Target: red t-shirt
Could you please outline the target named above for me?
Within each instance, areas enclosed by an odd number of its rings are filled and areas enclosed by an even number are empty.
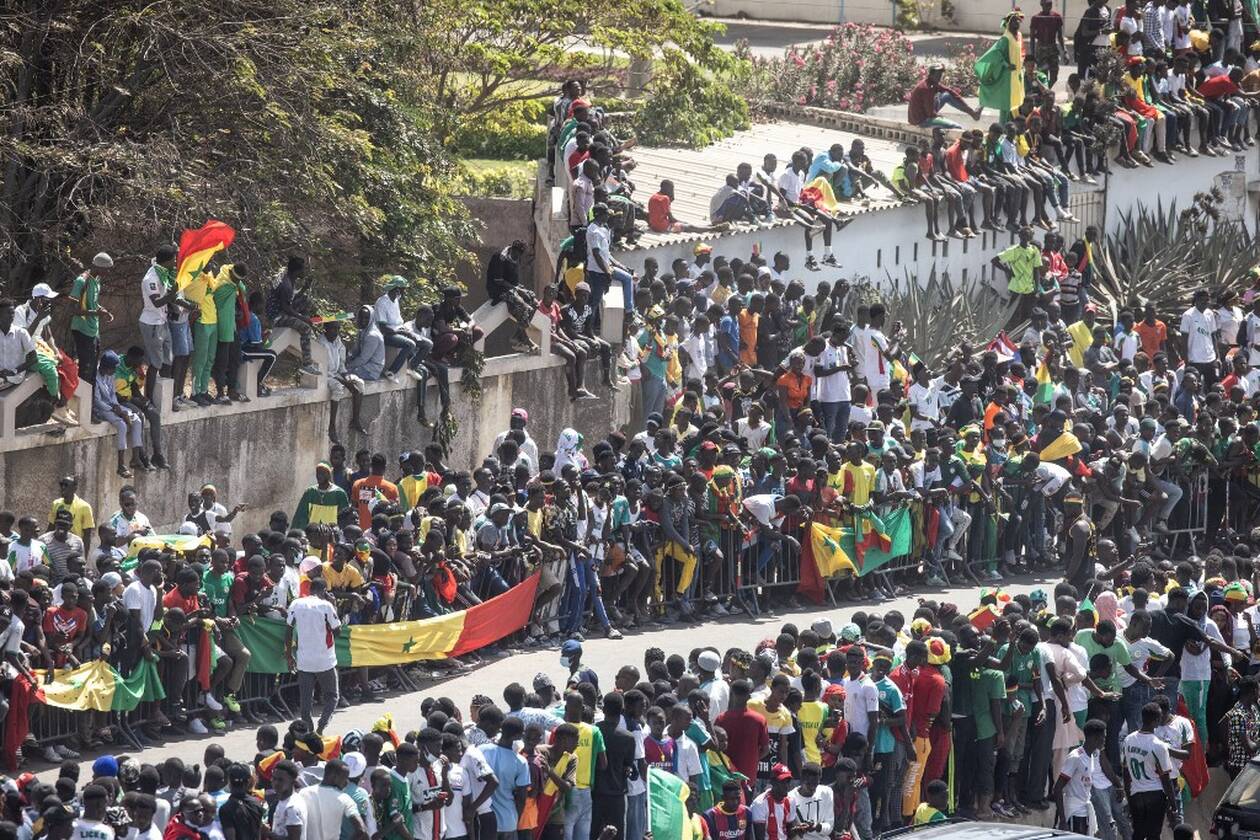
[[[260,580],[258,586],[253,585],[247,572],[240,572],[235,577],[230,592],[231,601],[238,608],[243,607],[247,599],[251,598],[260,591],[267,591],[274,588],[266,574]]]
[[[668,232],[671,225],[671,199],[663,193],[658,192],[649,198],[647,207],[648,213],[648,225],[651,230],[657,232]]]
[[[46,635],[60,634],[61,641],[49,640],[56,644],[73,643],[84,633],[88,619],[86,612],[78,608],[67,608],[63,606],[49,609],[45,612],[42,624]]]
[[[168,609],[177,608],[181,609],[187,616],[200,609],[199,595],[195,594],[187,598],[182,597],[177,588],[170,591],[164,595],[162,601],[164,608]]]
[[[757,766],[763,751],[768,747],[770,742],[765,718],[760,714],[746,709],[742,712],[727,711],[718,716],[714,723],[726,731],[728,738],[728,748],[727,752],[736,768],[749,779],[755,779],[757,775]]]
[[[957,181],[964,182],[970,180],[965,164],[965,159],[961,141],[956,141],[944,152],[944,160],[950,176]]]
[[[1200,94],[1207,98],[1215,99],[1220,97],[1234,95],[1241,92],[1240,88],[1231,80],[1227,74],[1222,74],[1205,80],[1198,87]]]
[[[901,665],[890,674],[890,678],[902,691],[907,703],[909,720],[916,737],[927,737],[928,721],[940,713],[944,697],[946,685],[943,675],[934,667],[925,665],[911,672]]]

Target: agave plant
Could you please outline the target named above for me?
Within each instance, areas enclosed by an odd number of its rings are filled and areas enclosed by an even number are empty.
[[[867,277],[855,281],[846,300],[846,314],[852,319],[858,306],[881,302],[887,307],[889,323],[899,321],[905,326],[905,346],[929,366],[935,368],[951,353],[966,344],[976,347],[986,345],[1008,322],[1015,308],[1014,300],[1005,300],[983,284],[969,283],[956,285],[947,272],[938,273],[934,267],[925,282],[920,282],[916,276],[904,270],[901,277],[888,276],[886,285],[876,286]]]
[[[1103,270],[1091,289],[1091,298],[1109,310],[1113,320],[1122,308],[1138,308],[1152,301],[1162,319],[1175,318],[1189,306],[1193,290],[1200,287],[1242,290],[1247,283],[1247,271],[1256,261],[1256,239],[1242,223],[1222,218],[1223,195],[1216,189],[1195,195],[1192,206],[1179,212],[1174,203],[1166,209],[1160,201],[1153,210],[1140,206],[1136,212],[1122,213],[1117,230],[1106,237],[1099,257]]]

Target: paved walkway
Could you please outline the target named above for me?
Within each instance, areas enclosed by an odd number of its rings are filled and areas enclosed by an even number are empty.
[[[951,602],[964,611],[973,607],[979,592],[973,587],[955,586],[941,590],[923,591],[882,602],[846,603],[837,608],[799,608],[751,619],[743,615],[696,626],[678,625],[647,632],[629,634],[622,640],[589,639],[585,644],[583,663],[597,672],[604,690],[611,688],[614,674],[621,665],[632,662],[642,669],[644,652],[653,646],[686,656],[693,647],[712,645],[724,650],[732,645],[751,649],[762,639],[775,637],[784,623],[790,622],[803,629],[819,618],[830,618],[837,629],[857,610],[882,612],[899,609],[909,620],[921,597]],[[367,730],[384,712],[393,712],[398,733],[419,727],[421,699],[430,696],[449,696],[465,716],[473,694],[485,694],[500,702],[503,687],[514,681],[528,687],[537,673],[546,672],[558,684],[563,684],[568,672],[560,666],[558,650],[517,650],[457,675],[435,679],[414,693],[386,695],[381,701],[340,710],[334,716],[328,731]],[[137,755],[143,762],[156,764],[174,755],[189,763],[203,763],[204,748],[212,742],[222,746],[228,756],[249,759],[254,755],[256,726],[244,726],[219,736],[183,736],[164,745],[147,748]],[[1189,818],[1202,833],[1208,830],[1211,812],[1224,789],[1225,774],[1217,769],[1211,787],[1191,806]],[[1005,587],[1013,594],[1026,593],[1036,588],[1052,589],[1055,579],[1025,577]],[[39,761],[29,769],[42,768],[37,776],[51,784],[58,772]],[[83,780],[91,776],[92,754],[81,761]]]

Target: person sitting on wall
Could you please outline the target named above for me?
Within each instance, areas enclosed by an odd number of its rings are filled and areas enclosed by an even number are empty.
[[[729,225],[723,223],[711,225],[703,225],[684,222],[676,218],[672,212],[672,203],[674,199],[675,189],[673,182],[667,179],[661,182],[659,190],[649,198],[647,208],[648,227],[656,233],[676,233],[689,232],[700,233],[719,232],[728,229]]]
[[[332,442],[337,443],[337,422],[338,404],[348,393],[351,397],[352,411],[349,429],[360,434],[368,434],[361,421],[361,412],[364,381],[360,376],[350,373],[346,367],[346,347],[340,336],[341,324],[339,320],[325,320],[322,325],[322,332],[316,339],[324,349],[328,360],[327,378],[330,395],[330,406],[329,437]]]
[[[433,333],[434,346],[432,356],[435,361],[447,364],[460,364],[465,353],[484,338],[484,332],[474,321],[471,315],[461,305],[462,293],[457,287],[449,286],[442,289],[440,302],[434,310]]]
[[[533,292],[522,285],[519,273],[520,258],[527,252],[527,244],[519,238],[492,255],[487,263],[486,274],[486,287],[488,299],[494,304],[505,303],[515,324],[515,329],[511,345],[513,352],[536,354],[540,350],[528,336],[526,330],[539,303]]]
[[[960,129],[964,126],[939,115],[940,110],[947,104],[966,114],[974,121],[980,121],[984,108],[973,108],[964,101],[960,90],[941,84],[945,69],[943,64],[937,63],[930,66],[926,75],[910,92],[908,100],[908,111],[907,120],[912,126],[939,127],[947,129]]]

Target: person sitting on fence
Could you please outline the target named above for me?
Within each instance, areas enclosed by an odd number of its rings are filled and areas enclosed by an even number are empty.
[[[674,183],[667,179],[661,182],[659,190],[648,199],[647,208],[649,230],[659,233],[701,233],[720,232],[725,230],[730,226],[723,223],[704,225],[682,221],[675,217],[672,209],[675,193]]]
[[[349,371],[346,365],[346,346],[341,337],[341,321],[333,319],[323,321],[322,332],[317,338],[324,350],[328,367],[326,373],[330,396],[329,437],[335,444],[338,440],[337,431],[338,403],[348,395],[352,398],[350,430],[359,434],[368,434],[361,420],[361,413],[364,381],[362,377]]]
[[[146,353],[143,347],[131,346],[126,352],[118,364],[114,374],[115,388],[119,402],[142,415],[149,429],[151,443],[153,451],[152,465],[159,470],[170,469],[162,451],[162,432],[161,415],[158,407],[146,398],[143,391],[143,386],[146,379]]]
[[[440,302],[433,311],[432,337],[433,345],[432,358],[434,362],[449,365],[464,365],[467,356],[484,337],[484,331],[475,322],[472,317],[461,305],[462,293],[457,287],[449,286],[442,289]]]
[[[79,381],[77,364],[58,348],[52,336],[52,308],[59,295],[43,282],[32,287],[30,301],[16,307],[14,313],[14,323],[28,332],[36,347],[36,362],[34,369],[42,379],[53,403],[53,408],[50,419],[66,426],[74,425],[78,422],[74,412],[68,403],[74,395]]]
[[[118,354],[111,350],[102,354],[98,364],[97,386],[93,390],[93,403],[92,418],[94,422],[112,424],[118,436],[117,474],[124,478],[132,478],[132,468],[148,471],[156,469],[145,452],[143,442],[144,416],[120,400],[115,388],[115,378],[120,362]],[[2,332],[4,307],[0,304],[0,332]],[[127,456],[131,452],[130,463]]]

